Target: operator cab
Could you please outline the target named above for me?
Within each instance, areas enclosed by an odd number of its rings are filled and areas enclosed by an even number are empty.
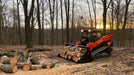
[[[81,37],[80,42],[81,40],[81,45],[85,45],[85,47],[87,43],[91,43],[96,41],[100,39],[102,36],[102,31],[100,30],[91,30],[93,31],[89,30],[81,30]]]

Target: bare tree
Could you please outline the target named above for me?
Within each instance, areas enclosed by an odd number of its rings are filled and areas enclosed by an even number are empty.
[[[72,36],[71,43],[73,43],[74,39],[74,11],[75,3],[74,5],[75,0],[73,0],[72,3],[72,28],[71,26],[72,30],[71,33],[72,31],[72,35],[71,38]]]
[[[107,19],[106,21],[107,17],[106,19],[107,15],[107,11],[109,7],[111,2],[113,1],[111,0],[110,1],[107,6],[107,0],[102,0],[103,6],[103,35],[106,35],[106,27]]]
[[[16,23],[17,19],[16,16],[17,18],[16,13],[16,9],[14,5],[15,5],[15,4],[14,0],[12,0],[13,4],[13,10],[12,8],[13,12],[12,10],[13,18],[13,33],[15,34],[12,34],[12,44],[17,44],[17,38],[16,34],[17,30],[17,24]]]
[[[2,44],[2,1],[0,0],[0,37],[1,35],[0,40],[0,44]]]
[[[44,5],[44,0],[41,0],[42,6],[42,41],[44,45],[44,14],[45,10]]]
[[[111,17],[112,15],[112,27],[111,25],[112,29],[112,34],[113,32],[114,20],[114,0],[112,0],[111,4],[112,10]]]
[[[96,30],[97,21],[96,16],[96,0],[92,0],[92,4],[94,15],[95,27]]]
[[[38,28],[39,36],[38,40],[39,38],[39,45],[43,45],[42,36],[41,21],[40,20],[40,7],[39,0],[37,0],[37,14],[38,26],[39,30]]]
[[[70,13],[69,15],[70,7],[70,0],[64,0],[65,7],[66,19],[66,43],[69,43],[69,17]]]
[[[23,6],[25,19],[25,35],[27,48],[31,48],[33,46],[32,41],[31,42],[32,36],[31,35],[32,31],[30,23],[31,18],[33,14],[34,8],[34,4],[35,0],[32,0],[31,3],[31,7],[29,13],[28,12],[28,0],[21,0],[21,2]]]
[[[55,0],[53,0],[52,4],[51,5],[51,0],[47,0],[49,1],[49,8],[50,14],[51,26],[51,31],[52,29],[51,34],[51,47],[54,43],[54,31],[53,33],[54,27],[54,17],[55,9],[54,11],[55,7]]]
[[[130,3],[132,0],[126,0],[126,5],[125,9],[124,22],[122,28],[124,31],[125,29],[127,20],[128,14],[128,10]]]
[[[93,28],[93,23],[91,11],[90,6],[89,0],[87,0],[88,7],[90,20],[91,28],[92,30]]]
[[[20,19],[20,14],[19,7],[20,3],[19,0],[17,0],[17,9],[18,21],[19,33],[18,32],[19,36],[19,43],[22,44],[21,32]]]
[[[58,46],[58,10],[59,12],[58,7],[58,0],[56,0],[56,39],[57,37],[56,41],[57,39],[56,43]]]
[[[62,45],[64,43],[63,36],[63,10],[62,5],[63,7],[62,3],[63,4],[62,0],[60,0],[61,12],[61,19],[62,31]]]

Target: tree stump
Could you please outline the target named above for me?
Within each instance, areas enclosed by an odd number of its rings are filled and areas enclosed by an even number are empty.
[[[2,56],[1,58],[1,62],[2,64],[4,60],[8,59],[8,57],[6,56]]]
[[[18,60],[14,57],[13,58],[9,58],[3,61],[3,64],[13,64],[11,65],[16,64],[17,64]]]
[[[42,65],[38,64],[40,65],[31,65],[31,70],[35,70],[42,69]]]
[[[15,65],[3,64],[5,65],[1,65],[0,68],[3,72],[8,73],[13,73],[17,72],[18,68],[16,65]]]

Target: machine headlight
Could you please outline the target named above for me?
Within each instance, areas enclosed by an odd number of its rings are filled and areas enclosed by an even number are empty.
[[[83,32],[83,30],[80,31]]]

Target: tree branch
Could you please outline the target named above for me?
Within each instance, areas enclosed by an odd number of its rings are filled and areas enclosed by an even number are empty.
[[[31,8],[30,11],[29,16],[30,18],[33,14],[34,8],[34,4],[35,0],[32,0]]]
[[[109,7],[112,1],[113,0],[110,0],[110,1],[107,7],[106,8],[107,11]]]

